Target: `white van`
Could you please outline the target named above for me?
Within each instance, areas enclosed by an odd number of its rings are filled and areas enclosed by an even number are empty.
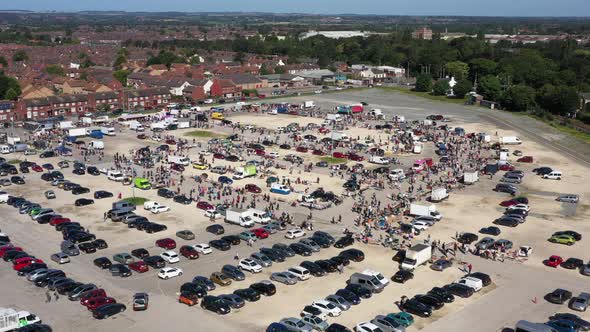
[[[250,214],[250,218],[256,223],[263,224],[268,224],[271,220],[271,219],[265,211],[253,209],[249,209]]]
[[[389,285],[390,281],[389,279],[384,277],[380,272],[368,269],[365,270],[360,273],[367,275],[372,276],[377,278],[383,286]]]
[[[0,145],[0,153],[3,154],[8,154],[12,152],[12,150],[10,146],[6,145]]]
[[[562,172],[560,171],[553,171],[547,174],[544,174],[543,177],[544,179],[561,180],[562,176]]]
[[[405,179],[405,174],[403,169],[395,169],[391,170],[388,176],[392,181],[399,181]]]
[[[480,291],[483,287],[483,283],[482,280],[472,277],[465,277],[455,282],[461,284],[462,284],[471,288],[476,292]]]
[[[377,156],[375,155],[370,157],[369,162],[372,163],[376,164],[385,165],[389,164],[392,161],[387,157]]]
[[[296,266],[289,268],[287,271],[297,276],[298,279],[303,281],[309,279],[311,275],[310,271],[300,266]]]
[[[117,170],[109,170],[107,173],[107,175],[108,179],[112,181],[121,182],[125,179],[124,174]]]
[[[0,191],[0,203],[6,203],[9,197],[9,194],[5,191]]]

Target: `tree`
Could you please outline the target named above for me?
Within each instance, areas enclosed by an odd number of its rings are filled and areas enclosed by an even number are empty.
[[[460,99],[464,98],[466,94],[472,91],[473,87],[473,83],[467,79],[463,79],[463,80],[458,81],[454,87],[453,88],[453,92],[456,98],[460,98]]]
[[[448,80],[444,79],[440,79],[434,84],[433,89],[433,94],[437,96],[442,96],[447,94],[447,92],[450,88]]]
[[[20,86],[15,78],[7,76],[0,72],[0,98],[7,99],[14,99],[21,94],[21,90]],[[7,98],[11,96],[13,98]],[[9,93],[10,89],[12,91]]]
[[[118,70],[113,72],[113,76],[124,86],[127,86],[127,80],[129,73],[127,70]]]
[[[285,70],[284,66],[276,66],[274,69],[274,73],[277,74],[284,74],[286,72],[286,68]]]
[[[497,63],[492,60],[487,59],[483,58],[478,58],[470,61],[470,77],[473,81],[477,77],[481,77],[489,75],[495,75],[497,67]]]
[[[575,110],[579,104],[579,98],[578,94],[574,88],[565,85],[555,86],[546,83],[539,91],[538,96],[539,105],[544,109],[554,114],[565,115]]]
[[[501,95],[502,91],[502,86],[500,81],[497,77],[490,75],[484,77],[479,81],[478,88],[478,93],[484,96],[485,99],[489,100],[494,101],[498,100]]]
[[[65,71],[61,66],[57,65],[49,65],[45,68],[45,72],[50,75],[59,76],[63,76],[65,75]]]
[[[417,78],[415,87],[415,91],[424,92],[431,92],[432,88],[432,78],[430,75],[426,74],[420,74]]]
[[[469,71],[469,67],[468,64],[460,61],[454,61],[452,62],[448,62],[445,67],[446,67],[446,71],[451,75],[457,80],[461,80],[467,77]]]
[[[502,104],[507,110],[519,112],[527,111],[531,109],[535,106],[535,90],[532,88],[523,84],[521,84],[510,87],[503,96],[502,100]]]
[[[17,50],[13,55],[13,60],[14,62],[27,61],[29,58],[27,54],[24,50]]]
[[[9,88],[6,92],[4,96],[4,99],[9,100],[16,100],[20,94],[13,88]]]
[[[245,53],[241,52],[237,52],[239,53],[236,53],[233,59],[235,62],[239,62],[243,64],[245,60],[246,56]]]
[[[0,64],[2,64],[4,68],[8,67],[8,63],[5,57],[4,56],[0,56]]]

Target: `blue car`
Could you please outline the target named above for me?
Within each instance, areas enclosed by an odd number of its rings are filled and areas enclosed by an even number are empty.
[[[266,332],[288,332],[290,331],[285,325],[275,322],[274,322],[267,327]]]
[[[578,328],[574,322],[569,320],[562,319],[558,319],[558,320],[549,321],[549,322],[545,324],[547,325],[559,332],[577,332]]]
[[[218,178],[218,182],[225,184],[230,184],[230,186],[233,182],[234,181],[230,178],[226,176],[221,176]]]
[[[49,170],[53,170],[54,168],[54,166],[52,164],[48,163],[47,164],[43,164],[42,167],[43,168]]]

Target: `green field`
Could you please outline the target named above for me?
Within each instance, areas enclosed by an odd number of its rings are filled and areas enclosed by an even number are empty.
[[[346,163],[347,161],[347,159],[341,158],[337,158],[329,156],[325,156],[320,158],[321,161],[324,161],[330,164],[335,164]]]
[[[215,133],[210,131],[200,130],[194,130],[196,131],[191,131],[184,134],[184,136],[186,136],[198,138],[222,138],[226,136],[226,135]]]
[[[143,205],[146,201],[150,201],[149,200],[148,198],[140,197],[129,197],[122,199],[136,206]]]

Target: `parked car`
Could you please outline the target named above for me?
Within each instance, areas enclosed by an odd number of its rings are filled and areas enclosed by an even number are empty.
[[[569,291],[564,289],[558,288],[553,291],[545,296],[545,299],[549,302],[556,304],[562,304],[570,300],[573,294]]]

